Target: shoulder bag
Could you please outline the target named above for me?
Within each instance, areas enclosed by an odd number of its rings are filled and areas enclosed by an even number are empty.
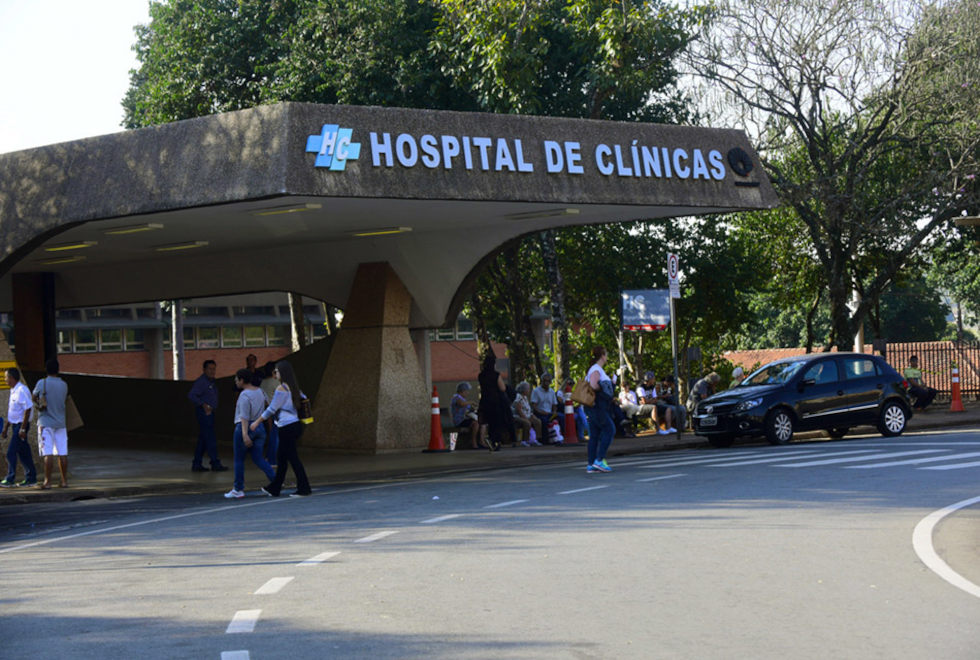
[[[595,402],[595,392],[586,379],[580,379],[575,385],[571,393],[571,399],[575,402],[588,407],[594,406]]]

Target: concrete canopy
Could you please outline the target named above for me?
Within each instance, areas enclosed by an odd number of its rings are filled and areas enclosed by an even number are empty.
[[[61,308],[273,290],[295,291],[345,308],[359,263],[388,262],[411,296],[410,328],[436,327],[451,321],[474,265],[510,239],[547,228],[774,207],[778,201],[742,131],[523,116],[286,103],[0,155],[0,309],[11,310],[11,276],[15,273],[54,272],[56,306]],[[353,234],[389,229],[399,233],[363,237]],[[146,229],[129,233],[112,233],[120,228]]]

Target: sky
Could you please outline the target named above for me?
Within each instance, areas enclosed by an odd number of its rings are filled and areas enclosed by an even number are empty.
[[[148,22],[148,0],[0,0],[0,154],[13,151],[120,131],[123,114],[121,101],[128,87],[130,70],[137,66],[131,47],[135,41],[134,25]]]

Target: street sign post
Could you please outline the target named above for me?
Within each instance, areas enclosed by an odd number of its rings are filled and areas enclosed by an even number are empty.
[[[680,298],[679,281],[679,259],[677,254],[667,253],[667,267],[669,290],[669,308],[671,332],[671,340],[674,378],[674,396],[678,405],[682,405],[680,394],[679,379],[677,334],[675,308],[675,300]],[[679,439],[684,430],[678,422],[677,427]]]

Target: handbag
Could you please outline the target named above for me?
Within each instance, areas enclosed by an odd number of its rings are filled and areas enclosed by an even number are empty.
[[[35,409],[39,412],[43,412],[47,410],[46,389],[46,378],[42,380],[42,392],[34,396],[34,401]]]
[[[298,412],[298,417],[303,424],[312,424],[314,421],[311,402],[306,396],[302,396]]]
[[[590,407],[594,406],[595,402],[595,392],[586,380],[582,379],[577,382],[571,393],[571,399],[575,402]]]

